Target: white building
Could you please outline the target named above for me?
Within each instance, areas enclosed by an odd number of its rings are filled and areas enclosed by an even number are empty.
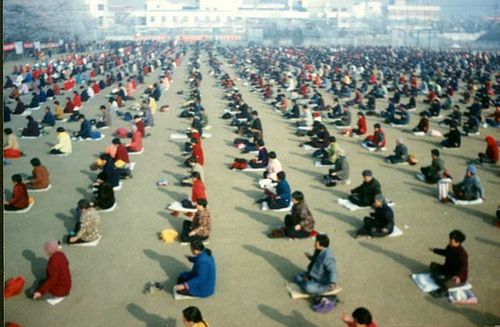
[[[395,0],[393,5],[387,5],[387,18],[391,21],[438,21],[440,13],[440,6],[420,5],[413,5],[407,4],[405,0]]]

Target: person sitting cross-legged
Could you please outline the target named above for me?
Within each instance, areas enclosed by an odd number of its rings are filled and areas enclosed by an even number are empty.
[[[295,277],[295,281],[305,293],[317,296],[334,289],[337,287],[337,281],[336,264],[335,259],[331,250],[329,247],[330,241],[327,235],[319,234],[316,238],[314,245],[315,250],[313,255],[306,253],[306,256],[310,261],[306,272],[299,274]]]
[[[382,194],[376,194],[373,205],[376,211],[370,213],[370,217],[365,217],[363,221],[363,225],[356,233],[356,238],[360,238],[368,236],[371,237],[383,237],[388,235],[392,233],[394,228],[394,215],[393,210],[389,207]]]
[[[286,175],[284,171],[280,171],[277,175],[278,182],[277,183],[275,189],[272,189],[272,186],[264,190],[266,197],[257,201],[257,203],[267,202],[268,207],[273,210],[286,208],[289,207],[291,198],[291,192],[290,187],[286,179]]]
[[[421,167],[421,172],[423,176],[424,181],[428,183],[433,184],[437,183],[441,178],[445,177],[446,172],[445,165],[444,161],[440,157],[440,151],[434,148],[431,152],[432,161],[430,166]]]
[[[430,271],[433,279],[441,288],[430,293],[432,296],[439,297],[446,295],[449,288],[458,287],[463,285],[467,282],[468,276],[468,254],[462,246],[462,243],[465,241],[466,237],[460,230],[453,230],[449,235],[449,244],[445,249],[429,248],[430,251],[434,253],[445,257],[445,261],[444,264],[439,264],[433,261],[430,265]]]
[[[349,183],[350,170],[348,162],[345,156],[345,150],[340,148],[337,151],[338,156],[334,163],[334,167],[329,169],[328,174],[323,176],[323,181],[326,186],[330,187],[335,186],[340,182]]]
[[[13,185],[14,183],[12,194],[12,198],[8,201],[4,201],[4,211],[16,211],[24,209],[29,206],[29,199],[27,187],[22,181],[22,178],[20,174],[14,174],[11,178]]]
[[[210,213],[207,207],[208,203],[205,199],[198,199],[196,202],[196,208],[197,210],[192,220],[185,220],[183,223],[182,231],[180,234],[180,239],[182,243],[190,242],[196,240],[204,240],[208,239],[211,229],[211,222]]]
[[[83,199],[78,202],[78,207],[80,215],[79,219],[74,229],[68,237],[68,243],[70,244],[86,243],[95,241],[101,237],[101,224],[100,217],[96,209],[92,207],[89,201]]]
[[[277,230],[273,230],[269,237],[274,238],[284,237],[285,236],[291,238],[304,238],[309,237],[314,230],[315,221],[305,201],[304,194],[300,191],[296,191],[292,193],[292,201],[293,205],[290,214],[285,216],[285,221],[284,219],[285,226]]]
[[[191,271],[181,273],[177,279],[177,284],[175,287],[175,292],[184,295],[196,297],[208,297],[214,294],[216,282],[216,267],[214,258],[210,249],[205,248],[202,241],[196,240],[191,242],[190,245],[192,256],[187,256],[188,260],[193,263],[193,267]]]
[[[381,193],[381,187],[378,181],[373,175],[371,170],[364,170],[362,173],[363,179],[363,183],[359,186],[351,190],[351,194],[348,198],[350,202],[361,207],[369,206],[373,204],[376,195]]]
[[[468,165],[466,171],[464,178],[461,182],[452,186],[454,195],[459,200],[471,201],[485,198],[485,193],[481,181],[477,175],[477,168],[473,165]]]
[[[398,138],[396,141],[396,146],[394,150],[394,154],[387,157],[385,159],[386,162],[392,164],[407,162],[408,158],[408,149],[404,142],[403,138]]]

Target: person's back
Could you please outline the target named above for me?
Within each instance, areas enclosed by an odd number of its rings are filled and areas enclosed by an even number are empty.
[[[49,173],[46,167],[42,165],[37,165],[39,166],[34,167],[33,172],[32,170],[33,178],[30,182],[32,188],[35,189],[44,189],[48,187],[49,183]]]
[[[333,170],[336,174],[341,180],[345,180],[349,179],[350,171],[349,165],[346,157],[344,156],[339,156],[335,162],[334,164],[334,168]]]
[[[59,297],[63,297],[68,295],[70,291],[72,284],[71,276],[69,268],[69,263],[65,254],[59,251],[57,251],[51,255],[47,267],[47,279],[37,291],[42,294],[49,293],[53,296]]]
[[[279,180],[277,185],[276,188],[277,197],[279,197],[281,202],[285,205],[289,205],[289,204],[291,200],[291,191],[290,187],[288,183],[284,178],[283,180]]]
[[[97,239],[101,236],[101,222],[100,217],[96,209],[91,207],[84,211],[80,219],[81,225],[79,232],[75,236],[80,239],[86,242],[91,242]]]

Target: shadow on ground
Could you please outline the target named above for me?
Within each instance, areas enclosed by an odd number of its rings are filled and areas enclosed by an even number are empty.
[[[269,306],[260,304],[262,305],[257,305],[260,312],[271,319],[285,326],[289,326],[312,327],[317,327],[314,324],[306,320],[302,314],[296,310],[291,311],[291,313],[287,315],[282,313],[275,309]]]
[[[139,321],[144,322],[147,327],[154,327],[161,326],[176,327],[176,320],[172,318],[165,319],[158,315],[146,312],[143,308],[133,303],[129,303],[127,306],[127,310],[133,317]]]
[[[263,250],[252,245],[243,245],[243,248],[252,253],[261,257],[265,260],[286,280],[292,280],[296,274],[301,273],[302,269],[293,263],[283,256],[282,256],[270,251]]]

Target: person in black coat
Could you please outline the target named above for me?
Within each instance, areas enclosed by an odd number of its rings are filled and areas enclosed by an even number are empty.
[[[364,182],[359,186],[351,190],[351,194],[347,199],[354,204],[362,207],[374,204],[375,196],[382,193],[380,184],[377,179],[374,178],[371,170],[363,170],[362,174]]]
[[[451,123],[453,124],[450,124],[450,131],[444,135],[447,138],[441,142],[442,147],[453,148],[459,148],[461,144],[461,134],[457,127],[455,123]]]
[[[38,124],[31,115],[26,117],[27,121],[28,121],[27,126],[27,127],[22,130],[22,136],[29,137],[38,137],[40,134],[40,130]]]
[[[105,182],[104,182],[97,187],[96,197],[92,205],[99,208],[100,209],[108,209],[110,208],[114,205],[115,201],[114,193],[113,188],[109,183]]]
[[[394,220],[394,215],[393,210],[389,207],[384,198],[381,194],[377,194],[374,201],[373,205],[375,208],[374,212],[370,213],[370,217],[365,217],[363,222],[363,226],[356,232],[356,237],[362,237],[366,236],[375,237],[383,237],[388,235],[392,233],[395,225]]]

